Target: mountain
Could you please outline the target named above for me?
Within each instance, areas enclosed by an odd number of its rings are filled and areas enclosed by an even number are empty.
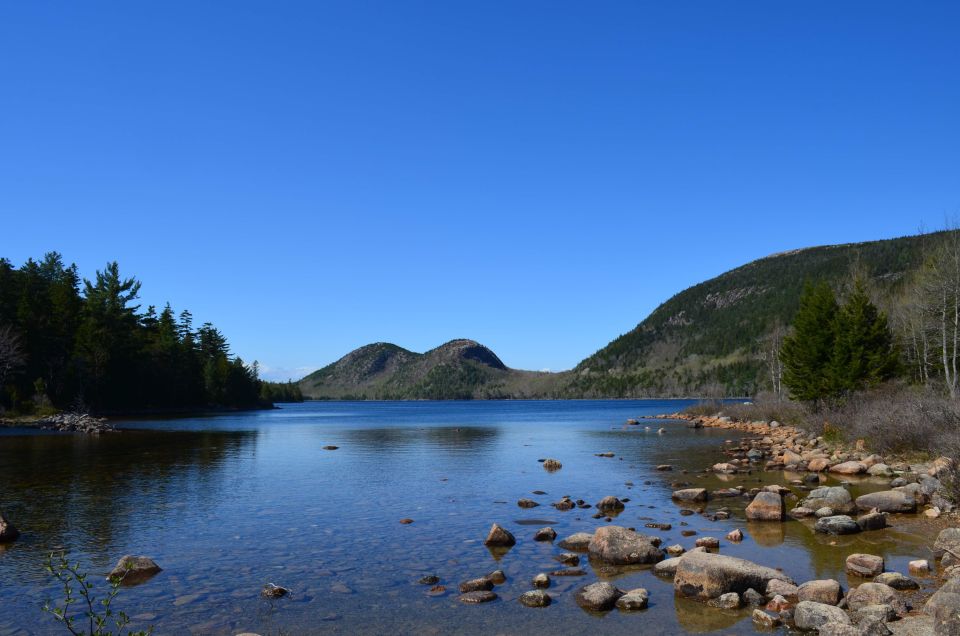
[[[473,340],[457,339],[424,353],[416,353],[390,343],[375,343],[356,349],[337,361],[303,378],[298,384],[306,397],[317,399],[493,399],[539,397],[550,394],[548,385],[553,381],[553,374],[509,369],[493,351]]]
[[[898,290],[921,265],[930,247],[943,236],[939,233],[860,243],[816,247],[775,254],[750,263],[682,291],[659,306],[649,317],[576,366],[562,388],[563,395],[583,397],[718,395],[746,396],[769,387],[764,359],[765,343],[777,324],[789,326],[797,309],[805,281],[826,280],[839,290],[849,283],[854,270],[865,278],[879,304],[889,310]]]
[[[890,310],[898,292],[943,233],[868,242],[807,248],[776,254],[752,262],[684,290],[666,301],[635,327],[578,364],[574,369],[556,374],[509,369],[491,350],[472,340],[454,340],[423,354],[415,353],[392,344],[378,343],[362,347],[300,381],[300,388],[306,397],[326,399],[441,399],[748,396],[770,387],[764,356],[772,331],[792,322],[805,281],[825,279],[839,289],[849,284],[854,270],[865,279],[881,307]]]

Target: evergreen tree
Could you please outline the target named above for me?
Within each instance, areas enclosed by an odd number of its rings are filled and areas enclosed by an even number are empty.
[[[806,284],[800,300],[800,305],[794,321],[792,333],[784,338],[780,355],[783,363],[783,383],[789,390],[791,398],[806,401],[817,400],[831,394],[831,379],[828,371],[832,361],[835,343],[835,326],[838,310],[834,292],[826,282]]]
[[[872,386],[894,377],[899,367],[899,355],[886,317],[870,300],[861,281],[857,280],[850,296],[838,312],[835,327],[835,345],[830,367],[831,394],[839,395]]]

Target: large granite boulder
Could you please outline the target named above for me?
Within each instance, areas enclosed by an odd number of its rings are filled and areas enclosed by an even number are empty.
[[[606,582],[597,582],[586,586],[580,589],[576,594],[576,601],[582,608],[594,611],[607,611],[613,608],[620,597],[625,593],[610,583]]]
[[[514,535],[498,524],[494,523],[484,541],[484,545],[494,547],[509,547],[515,545],[516,541]]]
[[[145,556],[126,555],[121,558],[113,569],[107,576],[107,580],[116,580],[125,586],[137,585],[146,581],[151,578],[162,570],[153,560]]]
[[[683,597],[705,600],[717,598],[723,594],[734,592],[742,594],[751,588],[758,590],[766,590],[769,582],[776,579],[793,584],[792,580],[780,571],[742,559],[705,552],[690,552],[680,558],[674,579],[675,592]]]
[[[779,494],[773,492],[761,491],[746,508],[745,512],[747,520],[756,521],[783,521],[786,515],[786,510],[783,499]]]
[[[913,497],[902,491],[893,490],[875,492],[862,495],[856,499],[856,506],[862,511],[869,511],[876,508],[879,512],[898,513],[911,513],[916,512],[917,506],[917,502]]]
[[[933,618],[937,634],[960,634],[960,578],[951,578],[934,594],[930,597],[922,611]]]
[[[850,619],[846,612],[838,607],[812,601],[801,601],[794,610],[794,622],[798,629],[805,630],[816,630],[827,624],[850,625]]]
[[[619,526],[604,526],[597,529],[588,545],[588,550],[591,556],[601,561],[615,565],[648,564],[655,563],[663,559],[663,552],[654,545],[654,539],[650,537]]]
[[[883,605],[890,605],[899,616],[907,613],[907,607],[904,601],[893,588],[882,583],[870,582],[862,584],[848,593],[846,600],[849,609],[855,611],[868,606]]]
[[[805,499],[801,502],[801,506],[813,510],[817,510],[824,507],[828,507],[837,514],[850,514],[856,512],[856,507],[850,494],[845,488],[836,486],[834,487],[822,487],[812,490]]]
[[[818,519],[814,527],[815,531],[820,533],[837,535],[850,534],[854,534],[860,532],[861,528],[857,522],[849,516],[843,515],[833,515]]]
[[[797,597],[799,601],[811,601],[831,605],[837,605],[842,597],[842,589],[838,581],[831,579],[815,580],[806,582],[799,586],[797,593]]]

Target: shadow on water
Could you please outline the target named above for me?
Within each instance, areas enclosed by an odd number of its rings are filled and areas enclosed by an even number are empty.
[[[351,444],[361,451],[387,452],[404,450],[408,448],[422,449],[424,446],[442,451],[458,452],[469,451],[481,451],[496,442],[501,430],[494,427],[466,426],[460,427],[444,426],[417,428],[409,427],[401,428],[397,427],[367,428],[347,430],[338,433],[338,437]],[[329,438],[329,432],[319,429],[317,433]]]
[[[123,534],[141,531],[141,526],[188,505],[205,506],[219,499],[228,485],[221,470],[226,459],[254,452],[258,432],[202,433],[127,431],[122,433],[96,436],[76,435],[40,435],[4,436],[0,450],[0,474],[4,475],[0,488],[0,499],[4,510],[25,532],[15,548],[50,550],[98,549],[124,543]]]

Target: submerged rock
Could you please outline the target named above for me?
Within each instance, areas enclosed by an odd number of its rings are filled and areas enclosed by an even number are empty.
[[[288,589],[272,583],[267,583],[260,592],[260,596],[264,598],[273,599],[282,598],[291,592]]]
[[[491,591],[475,591],[462,594],[458,597],[460,601],[467,604],[477,604],[489,602],[496,600],[498,597],[496,593]]]
[[[558,460],[549,458],[543,461],[543,468],[549,472],[557,471],[562,468],[562,463]]]
[[[617,511],[623,510],[625,507],[623,502],[615,496],[606,496],[601,501],[596,504],[596,508],[602,512]]]
[[[550,606],[552,599],[549,594],[541,590],[534,590],[523,593],[518,599],[521,604],[527,607],[531,607],[538,608]]]
[[[677,490],[672,493],[672,499],[685,502],[703,502],[707,501],[709,496],[708,491],[704,488],[689,488]]]

